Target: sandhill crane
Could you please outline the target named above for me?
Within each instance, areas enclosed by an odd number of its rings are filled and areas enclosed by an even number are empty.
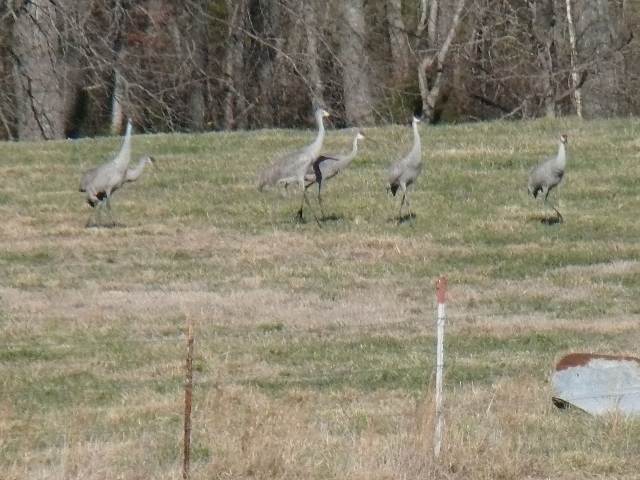
[[[118,153],[111,161],[87,171],[83,176],[80,183],[80,192],[86,192],[87,203],[92,207],[96,207],[103,208],[105,205],[109,213],[111,209],[110,200],[112,193],[120,187],[126,180],[127,171],[131,156],[131,147],[132,125],[130,119],[127,124],[124,140]]]
[[[139,158],[138,163],[135,167],[127,169],[125,176],[125,183],[134,182],[140,177],[145,167],[145,166],[149,165],[153,166],[155,162],[154,158],[148,155],[146,155]],[[113,189],[112,192],[113,193],[116,189]]]
[[[325,132],[323,121],[324,117],[329,116],[329,113],[323,109],[319,108],[315,112],[315,117],[318,128],[318,132],[314,141],[310,144],[303,148],[288,154],[282,157],[260,174],[258,182],[258,188],[261,192],[266,186],[273,186],[280,184],[298,183],[302,193],[302,200],[300,208],[298,212],[298,217],[303,221],[303,209],[305,202],[308,206],[319,226],[321,224],[313,211],[306,195],[305,182],[305,175],[312,163],[318,158],[324,140]]]
[[[353,160],[357,154],[358,144],[358,140],[362,140],[366,137],[358,130],[354,136],[352,149],[349,153],[342,155],[320,155],[312,164],[307,171],[305,178],[306,183],[305,188],[308,188],[316,182],[318,186],[318,200],[323,218],[324,215],[321,192],[323,183],[336,175],[347,167]]]
[[[422,170],[423,165],[422,161],[420,137],[418,127],[420,119],[414,116],[412,122],[412,126],[414,138],[413,146],[406,156],[392,165],[389,170],[387,191],[390,191],[394,197],[397,191],[401,190],[402,196],[399,213],[400,220],[402,217],[402,209],[406,201],[410,216],[411,210],[407,188],[413,184]]]
[[[540,191],[544,197],[544,204],[547,205],[547,201],[550,191],[558,185],[562,181],[565,171],[567,156],[566,147],[568,139],[566,134],[561,134],[559,140],[559,145],[557,155],[549,158],[533,168],[530,172],[528,183],[528,191],[535,199]],[[563,218],[558,209],[552,205],[553,210],[558,214],[558,221],[562,222]]]

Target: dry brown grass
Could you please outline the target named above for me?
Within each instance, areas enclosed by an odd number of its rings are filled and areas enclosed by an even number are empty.
[[[2,479],[122,479],[179,478],[185,318],[197,324],[193,426],[193,478],[448,479],[635,478],[640,467],[639,422],[558,411],[551,405],[549,375],[555,360],[570,350],[638,354],[640,227],[627,214],[640,206],[636,187],[628,178],[638,175],[636,121],[580,123],[561,120],[555,123],[469,125],[425,130],[427,174],[412,198],[419,217],[414,224],[397,225],[391,218],[396,205],[382,195],[381,172],[395,148],[365,150],[359,164],[329,185],[325,201],[337,218],[318,230],[313,223],[298,225],[290,220],[298,199],[254,192],[256,161],[306,135],[280,132],[137,137],[136,148],[153,152],[162,168],[119,192],[113,204],[126,228],[84,229],[88,209],[72,187],[93,152],[108,152],[114,140],[0,146],[7,159],[0,168],[8,186],[0,193],[0,468]],[[529,219],[541,211],[523,192],[527,168],[552,148],[556,130],[571,127],[573,160],[560,197],[567,223],[548,227]],[[446,437],[440,461],[432,458],[433,282],[443,272],[450,279],[446,382]],[[373,139],[400,141],[408,137],[402,129],[370,129]],[[520,146],[512,140],[524,127],[530,133]],[[335,132],[330,148],[345,144]]]

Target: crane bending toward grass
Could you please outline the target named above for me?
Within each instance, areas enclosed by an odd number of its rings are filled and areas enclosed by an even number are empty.
[[[349,153],[341,155],[320,155],[312,164],[307,171],[305,178],[306,183],[305,188],[308,188],[314,184],[318,184],[318,191],[317,196],[322,215],[324,218],[324,213],[321,193],[324,182],[334,177],[348,166],[352,162],[356,155],[358,150],[358,141],[366,138],[358,129],[353,140],[353,144],[352,149]]]
[[[325,131],[323,119],[329,116],[329,113],[323,109],[319,108],[315,112],[315,117],[318,128],[318,132],[314,141],[305,147],[285,155],[260,173],[258,181],[258,188],[261,192],[266,186],[274,186],[278,184],[282,184],[297,183],[302,191],[302,199],[300,208],[297,215],[300,220],[303,220],[303,208],[306,203],[319,226],[321,224],[313,211],[306,195],[305,182],[305,176],[309,168],[319,155],[324,141]]]
[[[87,171],[83,176],[80,183],[80,192],[86,193],[86,199],[88,204],[93,208],[97,207],[98,216],[105,207],[111,216],[111,196],[117,190],[127,181],[135,181],[140,175],[146,164],[154,162],[151,157],[143,157],[136,168],[130,169],[128,167],[131,157],[131,152],[132,124],[130,119],[127,124],[125,135],[120,149],[117,155],[110,161]],[[92,225],[90,216],[87,226]]]
[[[137,181],[142,174],[144,169],[147,165],[155,166],[155,159],[151,156],[145,155],[140,157],[136,166],[131,168],[127,168],[124,179],[123,183],[119,186],[117,185],[112,188],[111,193],[112,194],[122,186],[126,183],[131,183]],[[97,196],[98,200],[102,201],[106,199],[106,192],[98,192]],[[87,200],[89,205],[93,207],[97,205],[91,202],[93,201],[89,199]]]
[[[406,202],[409,213],[411,217],[411,208],[407,188],[414,183],[421,172],[423,167],[420,136],[418,126],[420,119],[414,116],[412,122],[412,126],[414,139],[413,146],[406,156],[392,165],[389,169],[387,191],[390,191],[394,197],[399,189],[402,193],[402,199],[400,204],[399,219],[402,220],[402,208]]]
[[[548,158],[538,165],[533,168],[530,172],[528,183],[528,191],[535,199],[540,192],[544,197],[544,204],[547,205],[548,198],[550,191],[560,184],[564,176],[566,166],[567,154],[566,147],[568,139],[566,134],[561,134],[559,140],[559,146],[556,156]],[[556,212],[559,222],[563,222],[563,217],[557,208],[552,205],[553,210]]]
[[[148,165],[155,166],[155,160],[153,156],[146,155],[139,158],[138,163],[135,167],[127,169],[125,176],[125,183],[136,182],[141,175],[144,169]],[[115,189],[111,192],[115,191]]]

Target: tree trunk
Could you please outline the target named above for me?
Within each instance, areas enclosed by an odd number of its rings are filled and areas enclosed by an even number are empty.
[[[127,82],[121,71],[122,66],[125,55],[124,40],[124,7],[121,0],[116,0],[113,12],[113,16],[116,34],[115,43],[113,50],[115,54],[113,58],[113,89],[111,99],[111,113],[110,130],[113,135],[118,135],[121,133],[125,119],[125,115],[124,106],[126,101],[127,87]]]
[[[402,4],[401,0],[387,0],[386,7],[386,13],[389,31],[389,41],[391,52],[392,63],[391,67],[392,71],[392,78],[395,83],[404,83],[408,77],[409,73],[409,57],[408,42],[406,32],[406,28],[402,16]]]
[[[117,67],[114,70],[114,87],[112,97],[111,120],[111,133],[114,135],[119,135],[122,129],[124,122],[124,111],[123,107],[126,93],[126,86],[124,78]]]
[[[344,0],[342,6],[344,19],[342,28],[340,54],[343,71],[343,83],[345,114],[348,123],[357,125],[371,123],[373,109],[369,81],[368,63],[365,47],[365,25],[363,0]]]
[[[60,34],[56,25],[56,6],[47,0],[33,0],[19,10],[15,23],[12,42],[14,58],[15,84],[17,109],[18,135],[20,139],[27,140],[64,138],[65,113],[66,66],[60,52]]]
[[[318,42],[319,32],[319,28],[316,11],[313,4],[310,0],[306,0],[302,5],[302,15],[306,36],[305,42],[306,46],[306,63],[308,75],[308,80],[310,85],[312,101],[314,107],[322,106],[324,109],[326,106],[323,91],[324,90],[319,63]]]
[[[555,60],[554,30],[556,21],[554,10],[554,0],[537,0],[530,3],[532,14],[532,28],[537,50],[538,61],[541,71],[539,88],[542,92],[544,112],[547,117],[555,117],[556,112],[555,97],[555,87],[554,78],[556,59]]]
[[[618,85],[617,70],[619,66],[611,31],[611,21],[606,0],[577,0],[574,5],[576,35],[579,40],[577,47],[581,62],[591,64],[589,77],[582,89],[583,114],[588,118],[599,117],[609,117],[617,114],[619,109],[618,100]]]
[[[582,96],[581,89],[579,86],[579,73],[577,69],[577,59],[578,57],[576,43],[576,36],[571,3],[571,0],[566,0],[566,8],[570,45],[570,51],[571,71],[572,87],[574,91],[573,95],[576,113],[579,118],[583,118],[582,107]]]
[[[241,30],[243,28],[246,14],[246,0],[226,0],[228,15],[229,34],[223,70],[226,86],[226,91],[224,101],[224,129],[230,129],[237,128],[239,119],[237,115],[241,93],[243,59],[244,55],[244,36]]]
[[[451,45],[457,33],[461,18],[462,11],[467,0],[458,0],[455,11],[450,19],[446,36],[441,45],[437,46],[434,42],[439,43],[437,32],[440,26],[436,24],[443,17],[438,10],[438,4],[437,0],[432,0],[431,6],[428,18],[427,45],[423,50],[418,67],[418,74],[419,86],[422,102],[423,115],[428,123],[433,123],[436,119],[436,105],[440,98],[444,80],[444,69]],[[421,17],[425,17],[424,9]],[[423,2],[423,8],[427,7]],[[418,31],[422,30],[419,25]],[[433,50],[438,52],[433,54]]]
[[[205,0],[198,0],[196,7],[193,11],[194,15],[191,19],[193,26],[191,33],[187,37],[190,41],[186,49],[189,53],[192,59],[193,79],[193,84],[189,99],[190,127],[192,131],[203,131],[205,127],[206,109],[206,75],[208,60],[208,50],[207,46],[208,42],[207,6],[208,2]]]
[[[263,53],[258,75],[258,83],[257,94],[259,98],[257,115],[259,124],[272,126],[278,124],[276,115],[278,110],[276,106],[282,90],[282,60],[284,44],[284,38],[280,31],[283,24],[281,3],[268,1],[260,5],[263,17],[263,29],[262,33],[269,46],[262,46]]]

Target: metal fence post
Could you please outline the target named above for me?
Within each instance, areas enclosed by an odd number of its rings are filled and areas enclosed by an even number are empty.
[[[436,287],[437,309],[437,341],[436,364],[435,420],[434,443],[434,456],[438,459],[441,448],[444,422],[443,413],[443,380],[444,358],[444,331],[446,316],[445,308],[446,304],[446,297],[447,281],[446,277],[441,277],[437,280]]]

